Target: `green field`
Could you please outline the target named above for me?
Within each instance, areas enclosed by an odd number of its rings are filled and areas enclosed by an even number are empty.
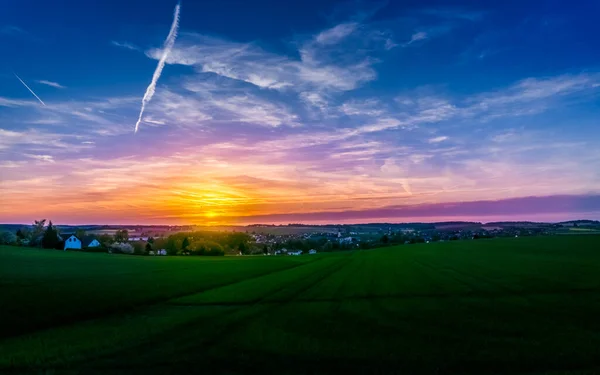
[[[292,257],[146,257],[36,250],[25,248],[0,247],[0,373],[19,374],[164,374],[187,373],[226,374],[305,374],[326,373],[413,374],[600,374],[600,235],[567,236],[516,238],[422,244],[375,250]]]

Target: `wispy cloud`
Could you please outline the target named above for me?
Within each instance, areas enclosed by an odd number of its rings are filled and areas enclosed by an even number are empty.
[[[44,162],[53,163],[55,162],[54,157],[51,155],[47,155],[29,154],[25,154],[25,156],[26,156],[33,159]]]
[[[130,50],[139,50],[141,49],[137,46],[131,43],[124,41],[113,41],[115,40],[111,41],[111,44],[117,47]]]
[[[348,36],[355,31],[358,25],[357,23],[343,23],[345,24],[340,24],[330,29],[324,31],[318,34],[314,39],[317,43],[324,45],[336,44]]]
[[[350,100],[343,103],[339,108],[340,112],[348,116],[370,116],[370,117],[382,115],[384,112],[380,102],[374,99],[368,99],[364,100]]]
[[[439,136],[437,137],[436,137],[428,139],[428,142],[431,143],[439,143],[447,140],[449,138],[446,136]]]
[[[66,88],[66,87],[56,82],[49,81],[45,80],[37,80],[38,83],[53,87],[62,89]]]
[[[0,107],[20,107],[35,106],[39,106],[33,101],[27,100],[13,99],[4,97],[0,97]]]
[[[137,133],[140,125],[145,107],[152,98],[155,92],[156,85],[159,78],[165,65],[165,63],[174,44],[177,34],[179,22],[180,4],[178,3],[175,8],[173,21],[168,36],[164,43],[162,53],[155,71],[153,75],[152,80],[146,91],[142,100],[142,105],[140,111],[139,117],[136,123],[134,132]]]
[[[401,45],[404,47],[406,47],[416,42],[427,39],[428,38],[428,34],[426,32],[422,31],[418,32],[417,32],[412,35],[410,40],[403,44]]]
[[[529,78],[521,81],[513,85],[506,89],[495,92],[485,93],[474,97],[472,100],[477,102],[480,107],[485,108],[510,104],[528,102],[539,100],[547,99],[558,96],[563,96],[586,90],[591,90],[596,88],[596,84],[600,83],[600,74],[593,74],[583,73],[575,75],[570,74],[546,78]]]
[[[255,43],[241,43],[204,35],[191,33],[184,33],[167,59],[167,63],[194,66],[201,73],[211,73],[231,79],[245,82],[258,87],[281,91],[316,92],[339,92],[353,90],[376,78],[376,73],[373,67],[378,60],[369,56],[369,52],[385,50],[386,38],[382,37],[381,32],[376,32],[363,25],[355,23],[343,23],[321,32],[295,44],[299,57],[278,54],[264,50]],[[151,58],[160,59],[163,53],[162,49],[151,49],[145,53]]]
[[[30,92],[42,105],[46,106],[46,105],[39,97],[24,81],[15,73],[14,74],[15,76]]]
[[[12,25],[5,25],[0,28],[0,33],[3,34],[10,34],[14,35],[19,34],[26,34],[26,31],[19,27]]]

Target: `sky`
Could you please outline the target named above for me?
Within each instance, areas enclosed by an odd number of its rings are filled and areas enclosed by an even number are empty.
[[[600,38],[600,2],[528,1],[232,1],[181,1],[178,23],[174,23],[175,1],[77,1],[3,0],[0,21],[0,223],[26,223],[46,217],[58,224],[165,224],[335,223],[470,220],[480,221],[600,219]]]

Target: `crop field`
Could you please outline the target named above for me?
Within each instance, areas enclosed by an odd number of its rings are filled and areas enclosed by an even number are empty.
[[[175,374],[184,373],[229,374],[328,374],[332,373],[401,374],[600,374],[600,235],[580,235],[461,241],[412,245],[373,250],[287,257],[149,257],[36,250],[26,248],[0,247],[0,374]]]

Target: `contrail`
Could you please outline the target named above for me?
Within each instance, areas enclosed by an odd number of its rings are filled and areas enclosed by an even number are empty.
[[[170,31],[163,45],[163,53],[159,61],[156,69],[153,75],[152,80],[146,91],[142,100],[142,104],[138,120],[137,120],[134,133],[137,133],[146,105],[152,98],[155,92],[155,87],[165,65],[166,60],[174,44],[177,34],[179,21],[180,3],[178,3],[175,8],[173,22],[171,26]]]
[[[13,73],[18,80],[35,96],[42,105],[46,106],[45,104],[35,93],[17,74],[13,72]]]

